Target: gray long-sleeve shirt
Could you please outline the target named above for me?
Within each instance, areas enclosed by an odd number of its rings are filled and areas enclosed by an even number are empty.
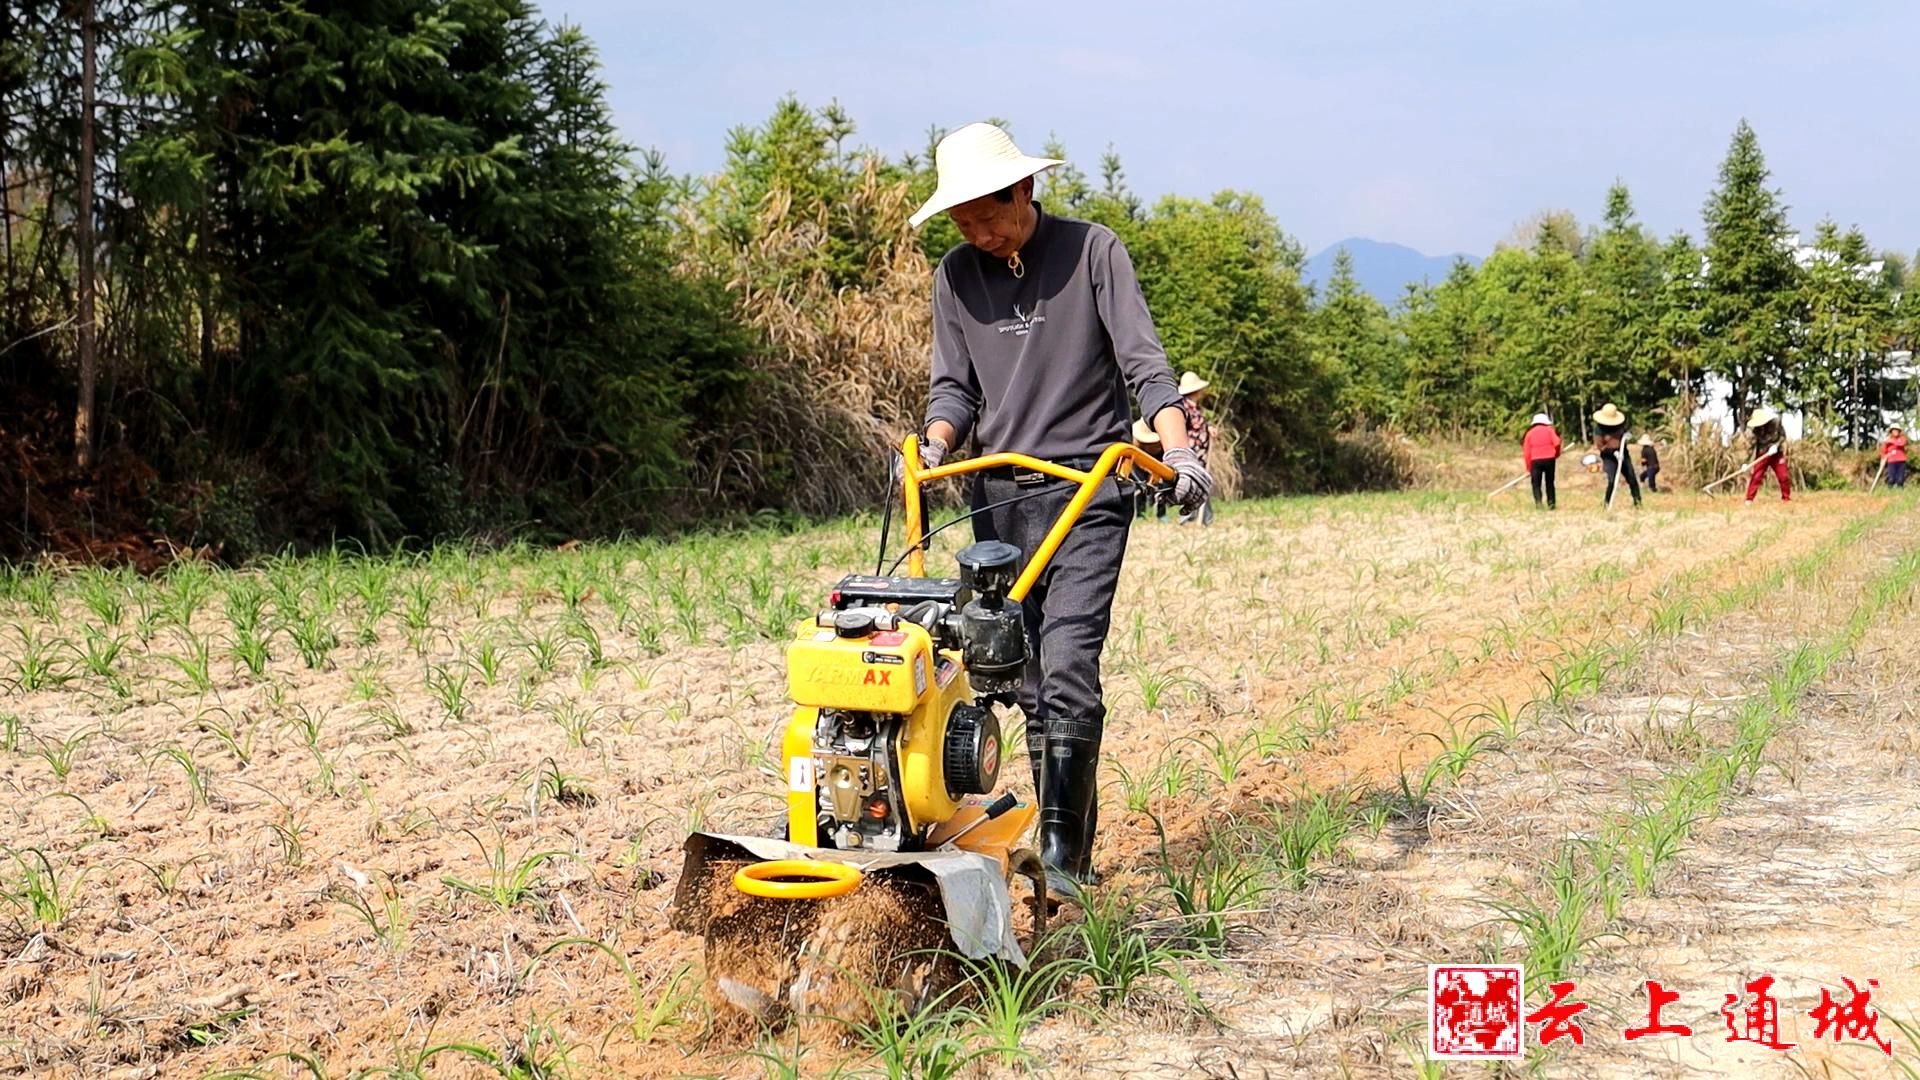
[[[1178,406],[1180,395],[1126,250],[1112,230],[1094,223],[1048,215],[1035,204],[1039,222],[1021,253],[1026,275],[1016,278],[1004,260],[964,243],[945,254],[934,276],[932,379],[927,421],[947,420],[963,443],[972,431],[983,453],[1018,452],[1052,461],[1093,455],[1130,436],[1129,390],[1149,422],[1163,408]]]

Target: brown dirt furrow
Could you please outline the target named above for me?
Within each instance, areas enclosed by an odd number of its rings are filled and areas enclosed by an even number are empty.
[[[1377,837],[1350,837],[1344,862],[1302,893],[1278,896],[1254,943],[1233,954],[1232,973],[1201,976],[1227,1032],[1192,1023],[1081,1038],[1051,1024],[1036,1043],[1072,1066],[1108,1076],[1406,1076],[1424,1038],[1424,964],[1523,959],[1523,942],[1484,901],[1546,895],[1542,876],[1563,841],[1592,834],[1707,744],[1727,741],[1733,705],[1759,689],[1792,642],[1837,630],[1862,595],[1860,587],[1904,549],[1909,517],[1866,536],[1833,571],[1686,632],[1562,716],[1536,719],[1504,757],[1484,759],[1447,798],[1429,827],[1393,824]],[[1915,679],[1901,655],[1902,624],[1914,607],[1910,597],[1808,695],[1801,719],[1773,742],[1769,757],[1780,762],[1693,837],[1647,898],[1626,897],[1619,919],[1574,968],[1588,1042],[1560,1048],[1538,1071],[1552,1077],[1903,1075],[1876,1049],[1813,1043],[1811,1009],[1824,987],[1845,1001],[1841,976],[1881,981],[1874,997],[1890,1015],[1911,1020],[1920,1001],[1920,948],[1910,941],[1920,910],[1920,830],[1910,794],[1920,730],[1909,707]],[[1728,1044],[1717,1009],[1736,982],[1764,972],[1777,976],[1784,1038],[1802,1043],[1790,1056]],[[1694,1039],[1627,1045],[1620,1029],[1645,1017],[1639,980],[1657,978],[1682,995],[1666,1016],[1693,1025]],[[1879,1029],[1908,1061],[1920,1051],[1883,1021]]]
[[[689,828],[768,831],[781,808],[768,738],[787,716],[781,646],[729,622],[750,606],[757,573],[814,600],[841,572],[871,566],[871,537],[826,531],[769,541],[696,540],[613,564],[637,617],[597,587],[568,612],[564,577],[596,553],[433,558],[395,568],[389,610],[360,631],[357,571],[292,566],[301,608],[330,611],[340,644],[311,670],[295,646],[296,620],[267,605],[271,655],[259,677],[240,667],[223,594],[213,591],[182,628],[139,606],[165,596],[140,592],[123,618],[125,697],[89,675],[29,692],[12,687],[29,637],[58,642],[71,670],[97,622],[69,592],[52,619],[26,600],[0,604],[0,724],[17,715],[24,734],[0,759],[0,832],[10,847],[43,851],[72,894],[71,908],[46,935],[0,911],[0,1069],[59,1076],[197,1076],[291,1050],[312,1053],[334,1074],[409,1063],[434,1043],[467,1041],[533,1062],[567,1052],[582,1073],[597,1062],[623,1076],[759,1069],[702,1043],[698,1004],[665,1010],[671,1025],[643,1043],[629,1025],[675,986],[697,988],[700,942],[666,928],[680,841]],[[1148,526],[1135,534],[1108,650],[1109,760],[1140,771],[1197,731],[1232,737],[1282,718],[1316,687],[1376,692],[1393,671],[1430,680],[1414,695],[1186,801],[1167,823],[1187,837],[1210,815],[1318,786],[1379,782],[1424,759],[1445,717],[1499,694],[1530,697],[1538,666],[1567,646],[1642,620],[1657,585],[1696,571],[1707,588],[1755,571],[1727,557],[1786,522],[1755,564],[1790,559],[1879,501],[1839,495],[1737,512],[1683,496],[1651,501],[1647,512],[1602,516],[1587,493],[1554,515],[1424,496],[1286,501],[1256,508],[1229,507],[1210,531]],[[1410,951],[1435,938],[1417,916],[1417,888],[1383,879],[1386,851],[1338,870],[1318,893],[1354,928]],[[1319,1005],[1264,999],[1270,1022],[1233,1010],[1238,1032],[1352,1023],[1349,998],[1333,1010],[1306,979],[1350,963],[1339,953],[1305,946],[1257,965]],[[1122,881],[1145,863],[1151,835],[1108,786],[1101,865]],[[523,892],[495,905],[450,883],[490,888],[524,858],[535,859]],[[1266,933],[1289,949],[1319,932],[1306,911],[1289,908]],[[632,967],[640,1002],[617,965],[593,949],[556,943],[581,936],[608,942]],[[200,689],[181,665],[198,639],[211,647],[210,686]],[[1476,660],[1472,643],[1506,625],[1516,642]],[[1149,1027],[1183,1048],[1191,1025],[1163,1016]],[[1102,1025],[1062,1021],[1068,1040],[1096,1045]],[[415,581],[437,588],[429,609],[409,612]],[[1209,989],[1231,1003],[1247,986],[1229,981]],[[607,663],[590,666],[583,622]],[[9,859],[0,871],[12,892],[23,872]],[[1238,1048],[1220,1034],[1207,1061]],[[442,1074],[460,1075],[461,1060],[440,1055]],[[1557,627],[1528,619],[1566,611]]]
[[[1684,580],[1692,595],[1704,596],[1803,557],[1844,526],[1846,518],[1805,523],[1751,558],[1734,561],[1727,556],[1747,539],[1738,533],[1722,546],[1701,545],[1662,559],[1660,576],[1652,582],[1631,577],[1586,585],[1555,604],[1573,615],[1561,622],[1555,635],[1527,636],[1499,655],[1467,662],[1426,689],[1363,716],[1342,730],[1330,746],[1317,746],[1282,761],[1251,762],[1228,790],[1185,812],[1171,808],[1160,816],[1176,851],[1202,836],[1209,822],[1263,804],[1288,801],[1301,790],[1391,788],[1403,771],[1420,771],[1442,748],[1439,737],[1483,731],[1493,723],[1486,709],[1497,702],[1516,709],[1544,692],[1543,672],[1561,658],[1608,635],[1639,632],[1662,588]],[[1138,865],[1157,849],[1160,833],[1147,815],[1128,815],[1103,843],[1102,864]]]
[[[1852,655],[1807,693],[1798,721],[1777,740],[1772,756],[1781,767],[1763,773],[1754,789],[1692,839],[1673,879],[1656,897],[1628,907],[1626,942],[1595,971],[1595,995],[1629,1001],[1643,979],[1655,979],[1681,995],[1677,1008],[1695,1030],[1694,1038],[1638,1047],[1614,1046],[1596,1067],[1640,1075],[1806,1076],[1907,1076],[1920,1058],[1920,1045],[1892,1024],[1920,1020],[1920,807],[1913,798],[1920,731],[1911,703],[1920,695],[1920,680],[1907,659],[1905,623],[1915,610],[1911,597],[1876,624]],[[1781,1042],[1797,1044],[1789,1054],[1726,1040],[1731,1032],[1719,1011],[1727,996],[1761,974],[1774,976]],[[1891,1056],[1861,1039],[1814,1036],[1820,1025],[1812,1013],[1824,990],[1837,1004],[1850,1001],[1847,978],[1870,991]]]

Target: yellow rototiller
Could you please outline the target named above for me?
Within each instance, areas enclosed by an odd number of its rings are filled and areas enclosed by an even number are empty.
[[[797,624],[787,648],[788,688],[794,708],[781,740],[781,770],[787,789],[783,837],[697,833],[689,837],[675,903],[675,927],[705,936],[708,992],[714,1003],[761,1019],[870,1016],[881,993],[911,1008],[952,982],[959,957],[1025,964],[1025,950],[1013,925],[1012,877],[1033,883],[1032,934],[1045,926],[1045,878],[1039,859],[1023,842],[1037,808],[1008,794],[993,799],[1003,755],[997,707],[1013,704],[1031,651],[1021,604],[1101,485],[1118,472],[1135,483],[1172,480],[1174,472],[1135,446],[1114,443],[1085,472],[1018,454],[995,454],[923,470],[914,437],[905,439],[900,462],[906,552],[884,574],[888,525],[883,523],[876,575],[847,575],[831,590],[826,608]],[[1019,548],[996,541],[973,543],[957,553],[958,577],[925,577],[925,548],[933,535],[992,507],[983,507],[926,531],[921,490],[929,482],[1007,466],[1078,485],[1041,545],[1022,566]],[[1041,484],[1021,499],[1060,490]]]

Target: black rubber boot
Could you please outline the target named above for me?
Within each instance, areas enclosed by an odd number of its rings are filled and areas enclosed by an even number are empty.
[[[1092,855],[1094,838],[1097,832],[1098,822],[1098,805],[1096,784],[1096,796],[1091,805],[1088,818],[1088,823],[1084,831],[1084,841],[1081,848],[1075,871],[1077,877],[1083,885],[1092,885],[1098,883],[1094,872]]]
[[[1044,805],[1044,783],[1043,764],[1046,741],[1044,720],[1029,714],[1025,720],[1025,739],[1033,780],[1036,805]]]
[[[1090,857],[1096,820],[1097,772],[1101,724],[1054,719],[1047,737],[1041,805],[1039,816],[1040,858],[1046,868],[1049,890],[1056,898],[1079,902],[1082,889],[1090,883]]]

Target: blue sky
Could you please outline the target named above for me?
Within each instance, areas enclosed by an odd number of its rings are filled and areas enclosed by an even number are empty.
[[[1119,152],[1136,193],[1205,195],[1224,186],[1254,191],[1309,252],[1351,235],[1398,241],[1431,253],[1484,252],[1533,211],[1563,207],[1594,221],[1613,177],[1628,182],[1643,220],[1658,232],[1699,231],[1699,210],[1738,119],[1753,123],[1796,226],[1809,233],[1823,215],[1863,227],[1874,246],[1912,253],[1920,240],[1920,2],[1907,0],[1684,0],[1577,3],[1538,0],[1277,3],[993,2],[939,4],[918,0],[659,3],[615,0],[539,0],[546,17],[579,23],[600,47],[618,123],[631,142],[660,149],[676,172],[709,172],[721,164],[726,130],[763,119],[785,93],[817,106],[837,98],[860,126],[855,141],[892,155],[924,146],[927,127],[1002,115],[1029,152],[1055,133],[1090,174],[1109,143]]]

